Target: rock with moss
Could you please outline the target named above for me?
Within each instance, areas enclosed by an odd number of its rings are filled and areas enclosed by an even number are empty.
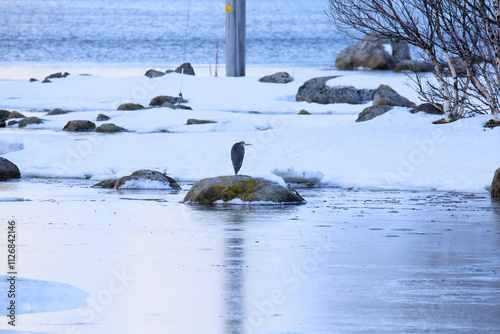
[[[38,118],[39,117],[29,117],[21,119],[18,124],[19,128],[22,128],[28,126],[26,125],[35,124],[42,124],[43,122],[43,120]]]
[[[301,204],[306,201],[295,191],[282,186],[275,182],[260,178],[255,178],[248,176],[231,175],[233,176],[222,176],[204,179],[195,183],[184,198],[184,202],[204,204],[212,204],[217,201],[221,200],[225,202],[235,199],[239,199],[245,202],[260,202],[287,203]]]

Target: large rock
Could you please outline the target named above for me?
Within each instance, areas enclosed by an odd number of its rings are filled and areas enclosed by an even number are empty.
[[[336,76],[328,76],[326,77],[320,77],[311,79],[305,82],[299,89],[296,95],[296,101],[302,101],[313,102],[322,104],[339,103],[360,104],[372,100],[375,90],[363,89],[358,89],[351,86],[339,86],[331,87],[326,84],[331,79],[336,78]]]
[[[195,183],[184,198],[184,202],[189,202],[203,204],[212,204],[217,201],[222,200],[226,202],[237,198],[246,202],[262,201],[266,202],[283,203],[304,203],[305,201],[297,192],[284,187],[275,182],[259,178],[255,178],[248,176],[231,175],[233,176],[222,176],[204,179]]]
[[[500,198],[500,168],[498,168],[495,172],[490,189],[490,193],[492,198]]]
[[[260,82],[286,84],[291,82],[295,80],[290,76],[290,74],[286,72],[278,72],[271,75],[268,75],[263,77],[259,79]]]
[[[363,40],[342,50],[335,59],[335,66],[342,70],[354,70],[360,68],[367,68],[373,70],[389,70],[394,69],[398,62],[402,60],[403,57],[408,57],[409,52],[402,50],[402,43],[395,41],[386,41],[367,35]],[[384,45],[391,45],[392,54],[389,53]],[[395,52],[397,56],[393,55]]]
[[[389,111],[393,108],[393,106],[385,105],[378,105],[374,106],[371,106],[366,108],[359,114],[357,120],[356,118],[356,122],[361,122],[370,120],[385,113]]]
[[[125,132],[129,131],[124,128],[118,126],[112,123],[105,123],[95,128],[95,132],[108,133]]]
[[[38,118],[39,117],[26,117],[28,118],[23,118],[23,119],[19,121],[19,128],[22,128],[28,126],[26,125],[35,124],[39,124],[43,123],[43,120]]]
[[[0,157],[0,181],[3,181],[12,178],[20,178],[21,176],[20,172],[18,168],[15,164],[8,160],[2,157]]]
[[[111,188],[125,188],[134,183],[133,181],[154,181],[169,187],[176,190],[180,190],[181,188],[174,179],[160,172],[152,170],[139,170],[132,173],[131,175],[122,177],[118,179],[114,179],[106,180],[100,182],[94,185],[94,187]],[[127,181],[129,183],[127,186]],[[138,188],[134,186],[133,188]]]
[[[117,107],[117,110],[126,111],[140,110],[145,109],[141,104],[131,103],[123,103]]]
[[[187,62],[185,63],[184,63],[175,69],[175,72],[189,75],[195,75],[195,73],[191,63]]]
[[[73,120],[71,121],[70,121],[64,126],[63,131],[94,131],[96,127],[95,123],[92,122],[87,120]]]
[[[163,105],[166,102],[168,102],[172,104],[181,103],[187,103],[187,101],[180,97],[176,97],[168,96],[160,95],[162,96],[157,96],[153,98],[150,102],[150,106],[158,107]]]
[[[406,98],[400,95],[389,86],[385,85],[380,85],[377,89],[374,94],[374,98],[373,105],[382,105],[399,106],[411,108],[415,107],[416,105],[415,103],[411,102]]]

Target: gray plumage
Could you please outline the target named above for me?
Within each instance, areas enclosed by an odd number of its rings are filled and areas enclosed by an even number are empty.
[[[235,173],[237,175],[242,165],[244,157],[245,151],[244,146],[249,144],[245,144],[242,140],[242,142],[236,143],[233,146],[231,150],[231,158]]]

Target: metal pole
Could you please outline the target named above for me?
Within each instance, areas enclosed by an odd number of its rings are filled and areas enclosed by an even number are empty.
[[[245,51],[246,29],[246,0],[226,0],[226,76],[236,77],[245,76]]]

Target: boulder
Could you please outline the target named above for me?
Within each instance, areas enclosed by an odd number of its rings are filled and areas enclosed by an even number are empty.
[[[440,104],[437,106],[431,103],[423,103],[409,111],[414,114],[419,112],[423,112],[429,114],[439,115],[443,115],[443,106]]]
[[[95,123],[92,122],[87,120],[73,120],[71,121],[70,121],[64,126],[63,131],[94,131],[96,127]]]
[[[162,96],[157,96],[155,97],[151,100],[149,105],[152,106],[161,106],[166,102],[168,102],[172,104],[183,103],[187,103],[187,101],[180,97],[176,97],[168,96],[160,95]]]
[[[271,75],[268,75],[263,77],[259,79],[260,82],[286,84],[293,81],[295,80],[290,76],[290,74],[286,72],[278,72]]]
[[[266,202],[283,203],[291,203],[300,204],[306,202],[297,192],[282,186],[275,182],[259,178],[255,178],[248,176],[232,175],[230,176],[222,176],[204,179],[195,183],[188,192],[183,201],[202,204],[212,204],[217,201],[222,200],[226,202],[236,198],[246,202],[262,201]]]
[[[328,76],[326,77],[320,77],[311,79],[305,82],[299,89],[296,95],[296,101],[301,101],[314,102],[322,104],[339,103],[360,104],[372,100],[375,90],[363,89],[358,89],[351,86],[339,86],[331,87],[326,84],[331,79],[336,78],[336,76]]]
[[[48,116],[53,115],[57,115],[66,114],[72,112],[71,110],[65,110],[58,108],[56,108],[50,111],[50,112],[45,115]]]
[[[105,123],[95,128],[95,132],[110,133],[121,132],[125,132],[129,131],[112,123]]]
[[[406,59],[401,61],[395,66],[394,71],[399,73],[402,72],[410,72],[414,73],[421,72],[432,72],[434,69],[433,65],[430,63],[422,61],[417,61]]]
[[[373,104],[374,106],[378,105],[382,105],[399,106],[411,108],[415,107],[416,105],[415,103],[411,102],[406,98],[400,95],[389,86],[385,85],[380,85],[377,89],[374,94],[374,99]]]
[[[361,122],[370,120],[385,113],[389,111],[393,108],[393,106],[385,105],[374,105],[376,106],[371,106],[366,108],[359,114],[357,120],[356,118],[356,122]]]
[[[25,118],[27,117],[25,116],[19,112],[17,111],[12,111],[9,116],[8,119]]]
[[[192,119],[188,119],[186,124],[189,125],[200,124],[204,124],[217,123],[216,121],[208,120]]]
[[[43,120],[38,118],[39,117],[26,117],[28,118],[23,118],[23,119],[19,121],[19,128],[22,128],[28,126],[26,125],[35,124],[39,124],[43,123]]]
[[[335,59],[335,66],[341,70],[354,70],[360,68],[365,68],[373,70],[389,70],[393,69],[399,61],[404,59],[397,59],[394,55],[389,53],[384,45],[384,41],[373,36],[367,35],[363,40],[342,50]],[[406,52],[401,50],[402,46],[400,45],[394,46],[390,42],[392,53],[396,52],[399,57],[406,57]],[[394,42],[399,44],[399,42]]]
[[[11,113],[10,111],[2,109],[0,109],[0,120],[4,120],[8,119]]]
[[[187,63],[184,63],[175,69],[175,72],[178,73],[190,75],[196,75],[192,66],[189,62],[185,62]]]
[[[20,178],[21,176],[20,172],[18,168],[15,164],[8,160],[2,157],[0,157],[0,181],[3,181],[12,178]]]
[[[12,120],[8,122],[7,125],[10,126],[17,124],[19,124],[19,121],[17,120]]]
[[[112,119],[108,116],[103,114],[98,114],[97,119],[96,117],[96,121],[106,121]]]
[[[146,71],[145,76],[150,77],[148,78],[152,78],[159,77],[165,75],[165,72],[158,71],[153,69],[149,69],[151,70]]]
[[[134,103],[125,103],[120,105],[119,105],[117,109],[118,110],[126,111],[139,110],[146,109],[142,105]]]
[[[302,110],[297,114],[300,115],[311,115],[311,113],[306,110],[302,109],[304,110]]]
[[[499,168],[495,171],[494,176],[491,185],[490,190],[490,194],[492,198],[500,198],[500,168]]]
[[[118,179],[110,179],[102,181],[94,185],[94,187],[111,188],[122,188],[128,181],[141,180],[157,181],[176,190],[180,190],[181,188],[174,179],[160,172],[152,170],[139,170],[132,173],[131,175],[122,177]]]
[[[6,122],[4,120],[0,120],[0,128],[3,128],[7,126]]]

